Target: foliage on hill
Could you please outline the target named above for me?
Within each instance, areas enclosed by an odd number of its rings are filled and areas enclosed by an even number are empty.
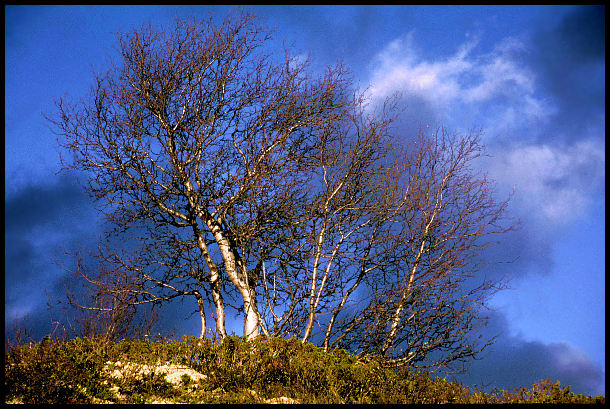
[[[202,341],[193,337],[186,337],[181,341],[162,341],[150,342],[142,340],[123,341],[116,343],[85,338],[66,341],[47,340],[34,344],[10,345],[5,348],[5,402],[42,403],[97,403],[104,402],[127,403],[173,402],[188,403],[486,403],[605,403],[605,396],[589,397],[578,395],[547,380],[512,392],[496,391],[488,394],[421,373],[404,370],[396,371],[383,366],[380,361],[359,359],[341,350],[327,353],[311,344],[304,344],[296,339],[264,338],[248,341],[240,337],[226,337],[220,345],[208,339]],[[178,380],[168,378],[166,371],[182,367]],[[157,368],[146,371],[141,368]]]

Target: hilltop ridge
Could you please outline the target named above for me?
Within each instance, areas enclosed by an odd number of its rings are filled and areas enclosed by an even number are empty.
[[[484,393],[442,379],[404,369],[396,370],[385,367],[380,360],[360,359],[342,350],[327,353],[312,344],[303,344],[298,339],[268,338],[261,337],[253,341],[231,335],[218,344],[208,339],[202,341],[193,337],[186,337],[181,341],[161,341],[151,342],[140,340],[113,342],[85,338],[66,341],[47,341],[32,345],[9,346],[5,354],[5,403],[605,403],[605,397],[588,397],[570,392],[568,388],[547,380],[519,390]]]

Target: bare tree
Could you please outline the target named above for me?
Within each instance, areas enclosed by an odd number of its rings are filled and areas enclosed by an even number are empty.
[[[352,285],[361,287],[361,297],[350,300],[363,306],[353,308],[339,324],[334,322],[346,303],[345,297],[335,307],[324,338],[325,347],[342,347],[365,354],[382,356],[392,365],[431,367],[444,367],[476,357],[492,340],[479,345],[473,337],[479,327],[485,324],[483,309],[488,298],[505,285],[503,279],[487,279],[484,275],[484,250],[494,243],[493,236],[508,231],[516,226],[503,218],[508,201],[498,202],[493,198],[493,184],[483,175],[477,176],[471,164],[483,151],[477,134],[455,136],[442,129],[434,134],[421,133],[409,149],[404,149],[394,164],[391,178],[386,178],[384,196],[386,206],[380,206],[380,215],[369,229],[370,238],[356,259],[361,273]]]
[[[118,237],[135,231],[138,245],[131,251],[103,249],[104,261],[115,265],[114,274],[128,274],[130,286],[111,286],[114,296],[124,294],[130,306],[167,301],[183,295],[197,298],[202,325],[201,337],[205,336],[205,300],[212,306],[217,335],[226,337],[225,308],[237,299],[244,318],[244,335],[251,339],[260,334],[301,337],[304,342],[312,340],[329,349],[340,347],[369,355],[380,355],[393,365],[444,365],[473,357],[479,351],[467,338],[481,320],[479,307],[501,283],[483,279],[480,258],[491,234],[508,231],[501,218],[507,202],[495,202],[491,182],[475,173],[470,164],[482,151],[477,135],[420,134],[418,140],[403,144],[393,136],[391,127],[398,114],[394,97],[379,106],[368,106],[365,94],[353,89],[351,79],[340,64],[317,78],[308,73],[308,62],[285,52],[280,58],[263,53],[270,35],[251,15],[237,11],[220,24],[178,20],[173,31],[156,31],[149,26],[119,38],[121,61],[97,77],[89,98],[75,104],[59,99],[59,115],[53,120],[62,146],[72,156],[61,159],[65,169],[89,172],[88,191],[106,206],[105,213]]]
[[[106,216],[121,232],[140,224],[147,232],[143,240],[168,242],[178,240],[186,252],[194,245],[207,265],[206,275],[191,277],[209,286],[215,307],[217,332],[226,336],[222,287],[226,279],[243,300],[244,332],[249,338],[258,335],[261,322],[256,300],[257,269],[249,271],[249,261],[264,252],[264,239],[290,222],[291,212],[283,203],[297,203],[299,191],[290,187],[307,183],[308,158],[317,151],[327,129],[342,118],[350,102],[342,67],[331,69],[320,79],[311,79],[306,73],[306,63],[287,55],[278,62],[258,51],[270,35],[256,24],[253,16],[236,12],[218,28],[210,22],[178,21],[174,31],[165,35],[149,27],[120,38],[121,63],[98,77],[90,98],[78,104],[58,100],[59,118],[52,120],[62,136],[61,145],[72,154],[71,160],[61,160],[65,168],[90,172],[89,192],[107,205]],[[222,258],[214,259],[213,244]]]

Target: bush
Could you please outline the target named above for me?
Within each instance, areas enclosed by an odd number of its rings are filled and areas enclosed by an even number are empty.
[[[114,343],[102,340],[76,339],[67,342],[47,341],[36,344],[31,348],[26,345],[10,347],[5,352],[5,388],[8,401],[20,400],[24,403],[92,403],[103,401],[122,403],[147,403],[157,400],[186,403],[262,403],[281,396],[303,403],[605,403],[605,397],[589,397],[575,394],[548,379],[533,385],[531,389],[523,388],[506,391],[494,391],[489,394],[472,390],[426,373],[402,369],[397,371],[386,367],[380,360],[362,360],[341,350],[328,353],[310,344],[304,344],[297,339],[267,338],[261,337],[253,341],[247,341],[242,337],[230,336],[218,344],[188,336],[180,341],[161,341],[151,342],[137,340]],[[122,378],[111,376],[113,362],[153,365],[177,364],[186,366],[206,376],[196,382],[187,375],[183,375],[180,383],[176,386],[167,382],[163,373],[155,372],[139,373],[135,370],[124,372]]]
[[[67,343],[55,341],[44,341],[31,347],[24,345],[12,349],[9,354],[5,354],[5,384],[8,399],[21,397],[24,403],[91,403],[91,395],[102,399],[110,395],[108,388],[104,386],[105,375],[101,372],[101,361],[104,355],[98,345],[87,339],[75,339]]]

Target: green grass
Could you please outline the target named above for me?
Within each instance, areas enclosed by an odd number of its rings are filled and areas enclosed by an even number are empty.
[[[218,345],[209,340],[200,341],[193,337],[185,337],[182,341],[150,342],[137,340],[114,343],[102,340],[76,339],[65,342],[49,341],[32,345],[12,346],[5,350],[5,402],[42,403],[150,403],[154,401],[182,403],[268,403],[281,397],[287,398],[296,403],[550,403],[605,403],[605,397],[588,397],[571,393],[569,387],[563,388],[546,380],[527,388],[511,391],[495,391],[489,394],[475,391],[440,378],[407,370],[395,371],[385,367],[377,360],[361,360],[342,351],[328,353],[310,344],[303,344],[298,339],[262,338],[249,342],[240,337],[228,337]],[[176,365],[190,368],[206,377],[196,380],[184,373],[175,383],[168,382],[163,372],[139,372],[133,369],[124,371],[122,376],[112,376],[113,370],[122,367],[127,363],[147,365],[154,367]]]

